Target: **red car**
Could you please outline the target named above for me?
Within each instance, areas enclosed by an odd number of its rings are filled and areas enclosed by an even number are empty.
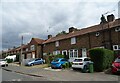
[[[120,57],[116,58],[114,62],[112,64],[112,73],[115,74],[120,73]]]

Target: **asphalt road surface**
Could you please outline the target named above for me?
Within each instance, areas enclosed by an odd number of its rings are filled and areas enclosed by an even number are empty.
[[[43,77],[38,77],[26,75],[20,74],[15,72],[5,71],[7,70],[2,70],[2,81],[45,81],[47,80]]]

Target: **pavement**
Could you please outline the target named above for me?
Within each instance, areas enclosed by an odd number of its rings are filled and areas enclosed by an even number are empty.
[[[79,71],[74,71],[71,69],[52,69],[49,67],[45,68],[47,67],[43,67],[47,65],[42,66],[44,65],[40,66],[40,65],[29,67],[24,66],[20,66],[16,64],[12,63],[11,65],[10,63],[8,67],[3,67],[4,70],[9,71],[15,72],[18,73],[32,76],[39,77],[43,77],[50,81],[118,81],[118,77],[119,79],[120,77],[116,75],[111,75],[103,73],[105,72],[101,72],[97,73],[99,72],[89,73],[82,73]]]

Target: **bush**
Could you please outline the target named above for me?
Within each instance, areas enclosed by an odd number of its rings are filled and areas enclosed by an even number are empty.
[[[65,56],[60,54],[56,55],[52,55],[54,56],[54,60],[56,58],[65,58]]]
[[[20,54],[16,54],[16,62],[18,62],[20,58]]]
[[[6,59],[7,61],[7,63],[12,63],[13,61],[13,59]]]
[[[95,63],[93,64],[94,66],[94,70],[99,72],[104,70],[110,67],[111,67],[112,62],[114,59],[114,52],[110,50],[101,48],[95,48],[90,50],[89,51],[90,56],[91,60]]]
[[[69,62],[64,63],[62,66],[65,70],[65,68],[70,68],[71,67],[71,63]]]

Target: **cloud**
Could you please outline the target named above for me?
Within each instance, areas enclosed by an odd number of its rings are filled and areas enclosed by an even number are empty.
[[[117,6],[116,5],[118,0],[114,0],[114,2],[111,0],[106,0],[105,2],[102,0],[97,1],[93,0],[89,1],[89,2],[86,0],[83,2],[83,0],[50,0],[52,1],[44,0],[21,0],[2,0],[2,5],[1,3],[2,9],[2,13],[0,13],[0,16],[2,16],[2,36],[3,48],[4,48],[6,44],[3,42],[9,41],[10,45],[11,46],[20,44],[20,36],[23,35],[24,37],[24,43],[28,43],[32,37],[36,37],[44,39],[47,39],[47,35],[50,34],[55,35],[61,31],[65,30],[66,31],[67,31],[69,27],[74,26],[77,28],[81,28],[90,26],[95,24],[99,24],[101,15],[102,14],[108,11],[115,9],[117,10]],[[111,12],[114,13],[116,17],[118,13],[116,12]]]
[[[19,37],[26,36],[32,36],[32,33],[28,32],[24,32],[26,33],[21,33],[20,32]]]

